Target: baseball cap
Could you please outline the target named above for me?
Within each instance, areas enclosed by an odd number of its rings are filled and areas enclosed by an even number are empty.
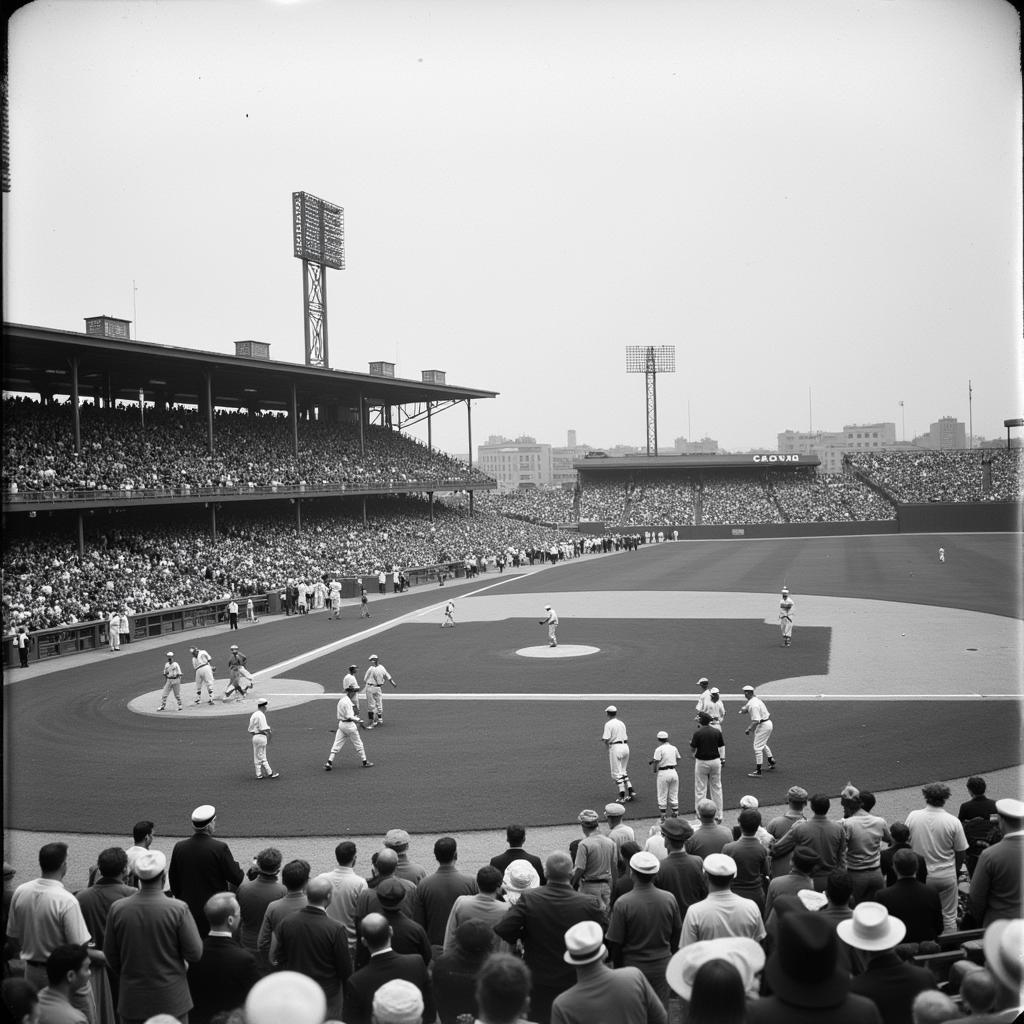
[[[741,688],[745,692],[754,692],[754,687],[750,684],[746,684]]]
[[[612,802],[605,805],[605,812],[606,816],[623,816],[625,813],[625,809],[623,805],[617,802]]]
[[[392,877],[384,880],[377,886],[376,893],[381,904],[386,908],[392,909],[401,905],[405,898],[406,890],[402,883],[399,879]]]
[[[384,841],[384,845],[395,849],[408,847],[410,840],[409,833],[403,829],[396,828],[388,831],[385,836]]]
[[[647,875],[652,875],[657,874],[660,864],[658,857],[652,853],[647,851],[640,851],[631,857],[629,863],[630,868],[635,872]]]
[[[171,657],[175,656],[173,651],[169,651],[165,653],[167,657]]]
[[[787,792],[787,799],[793,801],[802,801],[806,802],[808,798],[808,793],[803,787],[797,786],[791,786]]]
[[[353,664],[352,663],[349,667],[350,672],[351,671],[355,671],[357,669],[357,665]]]
[[[740,800],[739,805],[741,809],[755,809],[759,807],[759,803],[756,797],[752,795],[744,795]]]
[[[373,661],[374,660],[379,660],[377,655],[376,654],[372,654],[369,658],[369,660]]]
[[[617,707],[614,705],[610,705],[605,709],[607,713],[617,713]]]
[[[548,606],[545,606],[545,610],[549,611],[551,610],[551,606],[550,605],[546,605]]]
[[[720,689],[717,687],[711,687],[709,691],[710,694],[720,694]]]
[[[584,824],[597,824],[599,820],[599,817],[596,811],[592,809],[585,809],[579,813],[578,818],[579,823]]]
[[[706,677],[701,677],[698,681],[698,685],[706,685],[709,683],[709,679]]]
[[[268,706],[268,701],[266,698],[262,698],[257,701],[257,707],[263,707]]]
[[[669,738],[669,734],[666,731],[662,730],[657,733],[657,740],[666,740]]]

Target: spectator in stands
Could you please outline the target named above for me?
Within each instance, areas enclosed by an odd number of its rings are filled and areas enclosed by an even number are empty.
[[[422,879],[417,885],[413,901],[414,919],[426,929],[433,956],[439,956],[443,950],[447,924],[455,902],[460,896],[475,895],[478,890],[475,880],[457,870],[457,841],[449,836],[445,836],[435,840],[434,853],[438,866],[434,874]]]
[[[366,880],[357,874],[354,867],[357,851],[354,842],[344,840],[335,847],[335,856],[338,867],[322,875],[332,883],[333,896],[327,912],[330,917],[345,927],[349,945],[350,954],[354,956],[356,949],[355,913],[359,895],[368,888]]]
[[[717,821],[718,809],[712,800],[706,799],[699,801],[695,809],[700,822],[692,835],[685,843],[686,852],[702,859],[712,853],[721,853],[726,843],[733,841],[732,831]]]
[[[1010,1024],[1019,1020],[1024,1008],[1024,959],[1021,954],[1024,944],[1024,920],[1018,919],[1011,920],[1001,919],[994,922],[986,928],[983,941],[985,965],[997,982],[1000,990],[997,1000],[999,1012],[977,1018],[973,1024]]]
[[[23,978],[17,977],[4,978],[0,986],[0,1000],[11,1024],[39,1024],[38,996],[35,988]]]
[[[208,1024],[213,1016],[221,1011],[230,1010],[243,1005],[250,990],[261,976],[255,955],[240,944],[234,937],[234,931],[240,923],[240,905],[233,894],[225,892],[210,897],[204,909],[210,929],[204,941],[201,958],[190,966],[188,973],[188,983],[193,1005],[189,1015],[189,1024]]]
[[[912,850],[909,840],[909,829],[904,823],[896,822],[890,826],[892,844],[882,851],[880,855],[880,866],[886,886],[893,885],[897,877],[893,866],[893,860],[897,852],[904,849]],[[923,858],[915,854],[918,866],[916,874],[917,880],[923,883],[927,877],[927,868]]]
[[[783,815],[773,818],[768,824],[766,828],[772,839],[770,870],[770,877],[774,878],[786,875],[790,869],[790,859],[789,854],[778,855],[774,852],[775,844],[798,822],[807,820],[804,812],[808,799],[807,791],[799,786],[792,786],[787,793],[787,809]]]
[[[460,1013],[476,1016],[477,1007],[475,993],[478,975],[487,957],[493,950],[495,938],[492,926],[482,919],[469,918],[455,928],[450,946],[446,941],[444,953],[433,962],[431,973],[436,1004],[442,1024],[454,1024]]]
[[[769,881],[764,908],[764,915],[766,922],[776,899],[785,894],[795,895],[801,890],[814,888],[812,874],[817,862],[815,850],[808,846],[798,846],[791,855],[791,871],[786,875],[779,876]]]
[[[525,827],[519,824],[514,824],[507,827],[506,834],[508,849],[490,860],[490,864],[504,873],[513,861],[521,859],[529,862],[537,873],[542,885],[545,881],[542,861],[535,855],[527,852],[524,848],[526,833]]]
[[[704,871],[704,860],[684,850],[694,833],[688,823],[678,818],[667,818],[660,826],[667,853],[666,857],[661,860],[654,884],[675,897],[681,919],[685,917],[690,906],[706,898],[709,893]],[[712,801],[708,801],[717,811],[717,806]]]
[[[243,871],[233,857],[227,844],[215,838],[217,813],[213,805],[201,805],[192,812],[191,820],[194,831],[193,835],[176,843],[172,852],[168,876],[172,892],[188,905],[201,936],[205,936],[208,926],[204,908],[207,900],[215,893],[237,888],[245,877]]]
[[[912,1003],[911,1016],[912,1024],[939,1024],[959,1018],[956,1003],[945,993],[934,990],[926,990],[918,994]]]
[[[448,954],[454,946],[455,934],[459,926],[467,920],[480,920],[492,927],[504,916],[511,904],[500,899],[503,877],[497,868],[488,863],[478,870],[476,876],[476,893],[457,896],[450,911],[444,932],[443,951]],[[520,866],[533,870],[527,861],[519,861]],[[497,949],[499,940],[493,935],[495,949]]]
[[[136,858],[135,871],[142,887],[135,896],[117,901],[109,910],[104,950],[111,970],[119,975],[119,996],[117,1009],[125,1024],[135,1024],[158,1012],[169,1012],[179,1017],[187,1015],[192,1005],[186,974],[186,964],[198,962],[203,952],[202,940],[187,904],[180,900],[165,896],[163,889],[167,862],[163,853],[152,850]]]
[[[900,1024],[910,1017],[912,1003],[918,993],[936,986],[930,970],[901,961],[894,951],[907,932],[902,921],[890,915],[887,909],[878,903],[864,901],[855,908],[851,919],[840,923],[837,927],[838,936],[849,946],[869,954],[866,969],[851,980],[850,991],[868,998],[877,1006],[885,1024]]]
[[[867,900],[873,900],[876,894],[883,886],[883,878],[880,867],[880,852],[882,842],[891,843],[891,837],[886,820],[870,813],[861,800],[860,790],[848,784],[841,793],[845,816],[842,823],[845,834],[846,866],[853,885],[852,905]]]
[[[405,911],[406,893],[402,880],[392,877],[383,880],[374,892],[380,907],[380,912],[390,929],[391,937],[391,948],[397,954],[414,954],[421,957],[425,965],[429,966],[433,958],[433,951],[425,929]],[[357,969],[365,966],[369,959],[369,951],[365,944],[358,944],[354,965]]]
[[[980,854],[988,845],[997,814],[995,801],[985,795],[987,787],[985,779],[977,776],[973,776],[967,779],[966,785],[971,798],[960,805],[957,816],[963,825],[968,841],[968,849],[965,860],[968,873],[972,877]]]
[[[53,949],[47,958],[45,967],[48,984],[39,991],[38,998],[39,1024],[89,1024],[90,1018],[73,1004],[72,1000],[79,991],[90,986],[91,968],[89,955],[81,944],[62,944]]]
[[[257,942],[257,956],[260,963],[268,963],[273,967],[276,963],[276,951],[278,928],[283,921],[307,905],[305,892],[310,876],[310,865],[306,860],[296,859],[286,863],[280,876],[287,892],[284,896],[268,904],[261,924]]]
[[[324,989],[329,1015],[340,1017],[342,1012],[343,985],[352,973],[352,967],[345,928],[327,916],[327,907],[331,901],[333,889],[328,880],[320,876],[310,881],[306,888],[307,905],[283,920],[277,927],[277,954],[276,961],[283,970],[291,970],[308,975]]]
[[[910,833],[910,842],[914,851],[924,859],[928,871],[926,883],[939,893],[943,909],[944,931],[955,932],[957,925],[957,879],[966,854],[967,842],[963,826],[959,820],[943,809],[951,790],[943,783],[936,782],[924,786],[922,790],[926,803],[925,808],[910,812],[906,820]]]
[[[934,941],[943,930],[943,916],[941,898],[935,889],[924,884],[916,878],[919,859],[912,849],[902,849],[897,852],[893,860],[893,866],[897,879],[894,884],[879,891],[876,895],[875,900],[906,925],[906,942]]]
[[[1022,890],[1022,863],[1024,859],[1024,802],[1008,798],[996,802],[1002,839],[982,852],[972,879],[968,901],[968,911],[975,925],[985,927],[997,920],[1024,918],[1024,894]]]
[[[416,885],[426,877],[428,872],[426,868],[410,860],[408,852],[410,841],[409,833],[403,829],[392,829],[387,832],[384,841],[384,848],[393,850],[397,856],[397,865],[394,872],[398,877],[409,881]]]
[[[741,833],[740,838],[725,845],[722,852],[733,859],[737,867],[737,873],[732,885],[733,893],[756,902],[763,915],[765,905],[765,895],[768,882],[769,858],[765,846],[758,840],[756,833],[761,824],[761,815],[757,809],[744,809],[737,815]]]
[[[832,926],[817,913],[796,911],[779,918],[778,948],[769,956],[765,969],[765,978],[771,994],[749,1004],[748,1017],[751,1024],[789,1024],[818,1021],[834,1024],[878,1024],[881,1020],[878,1010],[870,1000],[851,992],[849,974],[839,965],[837,936]]]
[[[240,915],[239,939],[242,947],[253,954],[262,973],[267,973],[270,968],[269,960],[259,951],[259,937],[267,907],[273,902],[285,896],[287,889],[278,879],[282,860],[281,850],[271,847],[260,851],[254,859],[254,863],[236,892]]]
[[[634,854],[641,851],[640,845],[634,841],[623,843],[619,850],[619,860],[617,877],[612,887],[610,900],[612,910],[619,898],[634,888],[634,882],[632,873],[629,867],[629,862]]]
[[[830,800],[826,794],[815,793],[809,801],[813,817],[803,822],[795,822],[785,834],[772,845],[772,857],[787,856],[798,845],[809,845],[816,853],[816,865],[812,876],[815,888],[824,892],[829,875],[844,863],[846,848],[846,832],[840,823],[829,819]]]
[[[322,988],[311,979],[296,972],[282,971],[267,976],[254,985],[245,1001],[245,1024],[281,1024],[286,1021],[290,1024],[323,1024],[326,1012],[326,1001]]]
[[[731,892],[737,869],[736,862],[725,853],[710,855],[704,859],[703,867],[708,888],[708,897],[688,907],[684,917],[679,948],[703,940],[735,936],[745,937],[760,941],[766,936],[759,904]]]
[[[156,825],[150,820],[143,820],[136,823],[133,827],[133,845],[126,850],[127,864],[126,882],[138,889],[139,883],[134,874],[134,861],[137,856],[148,851],[152,844]]]
[[[486,960],[477,978],[476,997],[478,1008],[477,1024],[514,1024],[524,1018],[530,1005],[531,973],[524,963],[510,954],[494,953]],[[535,1011],[531,1008],[530,1016],[539,1020]]]

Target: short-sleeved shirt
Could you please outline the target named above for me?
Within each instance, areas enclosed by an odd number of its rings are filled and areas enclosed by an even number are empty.
[[[346,692],[339,700],[336,711],[338,722],[349,721],[355,717],[355,711],[351,700]]]
[[[720,748],[725,745],[721,731],[709,725],[699,728],[695,731],[690,741],[690,746],[694,751],[696,760],[712,760],[720,757]]]
[[[667,742],[658,746],[653,753],[652,759],[658,768],[663,768],[676,767],[681,759],[680,752],[675,746]]]
[[[611,881],[614,877],[614,867],[617,856],[617,845],[605,835],[592,834],[582,839],[577,849],[574,867],[582,870],[582,881]]]
[[[364,682],[367,686],[382,687],[386,681],[391,680],[391,676],[383,665],[378,664],[367,669],[364,678]]]
[[[617,718],[612,718],[607,721],[604,727],[602,738],[606,743],[623,743],[628,741],[627,731],[623,722]]]
[[[770,715],[764,702],[758,696],[751,696],[745,706],[745,708],[750,717],[751,721],[756,724],[769,719]]]
[[[760,908],[757,903],[729,891],[709,893],[707,898],[689,907],[684,918],[682,934],[680,940],[680,948],[698,941],[731,936],[747,937],[759,942],[766,936]]]
[[[959,820],[943,808],[930,805],[910,812],[905,822],[910,831],[910,843],[913,850],[923,858],[929,875],[938,875],[955,871],[955,854],[967,851],[968,845],[963,825]]]
[[[91,941],[91,936],[84,919],[80,905],[72,893],[68,892],[59,880],[39,878],[28,881],[17,887],[12,897],[7,926],[7,935],[19,941],[20,955],[23,960],[45,961],[54,948],[63,944],[85,944]]]
[[[726,712],[726,708],[723,702],[720,700],[709,700],[707,707],[703,709],[712,719],[712,725],[719,724],[724,719]]]
[[[252,713],[249,721],[248,728],[249,733],[256,734],[269,729],[268,723],[265,715],[261,710],[257,710]]]
[[[613,906],[606,939],[622,946],[624,964],[635,966],[656,964],[671,956],[670,938],[681,929],[682,921],[678,903],[675,897],[670,893],[651,885],[637,887],[621,896]]]

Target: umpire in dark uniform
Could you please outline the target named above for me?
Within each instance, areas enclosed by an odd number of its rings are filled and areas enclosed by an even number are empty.
[[[216,893],[236,890],[245,876],[242,869],[232,856],[227,844],[215,838],[216,810],[213,805],[201,805],[193,811],[191,820],[195,831],[191,837],[180,841],[173,848],[168,875],[168,879],[173,895],[187,904],[199,930],[204,939],[210,930],[204,910],[207,900]]]

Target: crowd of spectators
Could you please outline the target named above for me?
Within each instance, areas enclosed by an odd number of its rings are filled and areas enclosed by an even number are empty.
[[[852,453],[845,457],[849,466],[879,486],[893,501],[903,503],[1020,501],[1024,492],[1024,451],[1020,448],[944,451],[896,451],[888,450]]]
[[[1024,1007],[1024,908],[1021,889],[1024,801],[988,798],[984,779],[972,777],[957,816],[944,809],[952,793],[944,782],[922,786],[923,806],[892,824],[874,813],[875,794],[848,784],[834,809],[830,797],[791,786],[785,812],[763,824],[756,800],[744,797],[733,828],[722,825],[717,805],[702,799],[693,822],[670,813],[641,835],[625,820],[622,804],[607,804],[602,817],[590,808],[579,813],[580,835],[541,856],[528,850],[526,828],[513,823],[491,857],[475,867],[458,859],[458,838],[446,835],[434,842],[432,870],[414,860],[414,838],[393,827],[372,852],[347,839],[286,863],[274,846],[260,851],[245,871],[216,833],[217,807],[202,804],[192,812],[193,835],[161,852],[153,820],[132,828],[132,845],[102,850],[85,889],[67,890],[68,844],[50,841],[39,850],[39,875],[13,888],[14,866],[4,863],[4,999],[9,1020],[59,1024],[175,1024],[321,1024],[327,1019],[355,1024],[595,1024],[668,1024],[783,1024],[790,1021],[861,1024],[918,1024],[965,1019],[983,1024],[1013,1022]]]
[[[80,452],[75,452],[71,406],[66,403],[45,405],[22,397],[3,400],[3,489],[5,493],[80,491],[96,492],[154,490],[174,493],[199,488],[247,489],[280,486],[357,489],[463,482],[467,484],[490,482],[486,474],[397,431],[374,425],[365,426],[362,445],[357,424],[300,420],[297,425],[298,449],[295,453],[292,420],[278,415],[217,411],[213,420],[214,451],[209,452],[207,419],[193,408],[147,409],[142,423],[138,407],[99,408],[89,403],[80,406]]]
[[[299,531],[294,516],[281,511],[246,514],[233,505],[220,516],[217,538],[211,539],[208,519],[182,511],[138,518],[118,517],[107,530],[88,536],[84,555],[69,536],[38,531],[6,538],[3,608],[5,630],[24,625],[33,630],[87,621],[123,607],[131,614],[269,592],[294,579],[312,584],[323,578],[377,577],[378,571],[471,562],[490,568],[499,556],[542,551],[547,554],[554,544],[573,554],[591,550],[592,542],[573,531],[561,531],[494,514],[474,513],[444,502],[434,502],[432,519],[427,501],[410,497],[382,496],[367,500],[367,522],[362,522],[362,499],[349,499],[347,510],[331,512],[322,502],[312,506]]]
[[[577,496],[573,491],[562,488],[544,488],[540,489],[527,489],[480,491],[475,493],[475,508],[509,517],[521,519],[531,522],[551,524],[562,524],[577,523],[578,517]]]

